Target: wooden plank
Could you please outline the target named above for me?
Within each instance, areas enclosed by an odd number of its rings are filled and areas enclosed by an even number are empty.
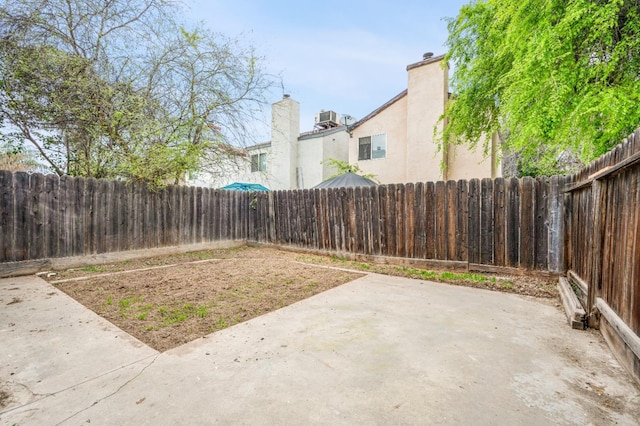
[[[118,200],[118,195],[116,189],[116,182],[112,180],[106,180],[106,203],[103,207],[105,214],[104,221],[105,225],[104,229],[105,233],[105,253],[117,252],[118,250]],[[61,205],[61,216],[65,213]]]
[[[190,187],[182,185],[184,186],[180,186],[181,200],[180,216],[181,232],[181,244],[186,244],[184,245],[192,244],[193,240],[192,238],[193,234],[193,195]],[[220,193],[224,199],[225,206],[225,210],[222,212],[224,216],[221,219],[221,232],[225,233],[228,232],[227,224],[224,222],[228,214],[229,205],[228,204],[228,194],[225,190]]]
[[[576,272],[572,270],[568,270],[567,272],[567,276],[569,280],[573,282],[580,290],[581,293],[587,294],[588,292],[589,287],[588,283],[583,280]]]
[[[640,211],[637,207],[635,210],[635,217],[633,220],[634,226],[632,259],[634,260],[631,266],[632,269],[629,281],[632,286],[632,289],[630,299],[630,311],[632,314],[632,319],[629,325],[634,332],[640,336],[640,261],[637,260],[640,259]],[[636,172],[636,203],[640,203],[640,184],[638,175]],[[635,134],[638,147],[640,150],[640,131]]]
[[[640,338],[634,331],[630,329],[607,303],[603,298],[597,298],[595,303],[596,307],[602,315],[612,327],[618,335],[635,355],[638,358],[640,358]]]
[[[29,250],[29,206],[28,202],[29,198],[29,175],[24,172],[16,172],[14,175],[14,189],[15,211],[14,260],[19,261],[28,260]]]
[[[389,255],[388,242],[388,197],[387,199],[388,185],[382,185],[378,187],[378,193],[379,207],[378,211],[379,215],[379,230],[380,244],[379,255]]]
[[[405,202],[406,208],[405,212],[406,217],[405,226],[405,257],[415,258],[415,231],[416,227],[415,218],[416,211],[415,196],[415,187],[413,183],[408,183],[405,187]]]
[[[372,254],[378,255],[382,253],[381,221],[380,204],[380,195],[378,187],[370,187],[371,197],[371,238]]]
[[[117,196],[115,192],[115,182],[110,180],[104,180],[105,198],[105,203],[102,210],[105,212],[104,221],[104,247],[103,251],[108,253],[117,251]]]
[[[395,190],[395,209],[396,229],[395,233],[396,239],[395,255],[401,257],[406,257],[406,208],[407,210],[406,201],[406,190],[404,184],[397,184]]]
[[[126,251],[130,249],[130,240],[129,227],[130,223],[128,219],[129,206],[130,202],[130,186],[124,182],[116,182],[116,190],[118,193],[118,210],[117,217],[118,225],[117,229],[118,251]]]
[[[0,263],[15,260],[14,255],[15,220],[14,185],[14,176],[12,172],[0,170]]]
[[[623,170],[634,166],[640,162],[640,152],[638,152],[625,159],[620,161],[616,164],[612,164],[607,166],[601,167],[598,171],[593,173],[585,179],[573,185],[566,190],[568,192],[572,192],[591,185],[593,181],[611,177],[615,174]]]
[[[294,202],[296,214],[295,217],[296,219],[294,225],[294,243],[300,246],[305,246],[306,220],[305,222],[306,216],[304,209],[304,203],[302,190],[293,190],[292,192],[294,196],[293,200]]]
[[[97,181],[95,202],[93,206],[96,222],[95,221],[96,229],[96,252],[98,254],[107,252],[107,241],[106,243],[108,202],[107,194],[108,190],[108,182],[104,179],[100,179]]]
[[[294,242],[294,238],[293,233],[295,229],[294,225],[296,218],[296,214],[295,207],[293,201],[294,194],[292,190],[283,191],[283,214],[281,218],[281,223],[284,227],[284,235],[285,237],[284,242],[287,244],[291,244]]]
[[[347,250],[350,252],[357,252],[357,227],[356,223],[355,200],[355,191],[353,187],[348,187],[346,191],[347,214],[348,214],[346,223],[348,227],[348,239]]]
[[[507,256],[506,249],[507,245],[506,240],[507,236],[506,231],[506,208],[505,204],[506,194],[506,181],[502,178],[498,178],[494,180],[493,191],[493,202],[494,208],[493,212],[494,218],[494,247],[493,254],[494,264],[498,266],[507,266]]]
[[[315,208],[314,211],[316,218],[316,243],[315,247],[318,249],[325,249],[326,245],[325,244],[325,214],[326,206],[324,197],[321,189],[312,189],[312,194],[314,201]]]
[[[435,228],[435,250],[436,248],[435,258],[441,260],[447,260],[447,211],[447,206],[446,187],[445,182],[441,181],[435,182],[435,203],[436,207]]]
[[[624,205],[621,213],[623,218],[620,225],[622,226],[620,238],[621,263],[618,278],[622,286],[620,293],[620,304],[621,308],[619,317],[629,326],[633,320],[632,302],[633,304],[633,288],[635,284],[632,280],[632,265],[635,260],[632,256],[634,252],[633,244],[635,239],[635,216],[638,210],[637,205],[636,193],[637,189],[637,176],[633,174],[633,170],[628,169],[616,176],[616,184],[624,188],[623,195],[623,201]],[[627,148],[625,155],[630,154]]]
[[[204,198],[204,193],[203,188],[199,187],[194,188],[195,192],[195,243],[202,243],[204,240],[204,228],[205,210],[203,206]]]
[[[563,219],[564,213],[563,206],[562,181],[559,176],[552,176],[549,184],[548,213],[548,236],[547,234],[548,246],[547,254],[548,260],[548,270],[552,272],[562,272],[564,269],[564,240],[563,242],[564,224]]]
[[[458,201],[457,184],[453,179],[446,182],[446,203],[447,207],[446,224],[447,234],[446,232],[447,260],[459,260],[459,256],[457,252],[457,243],[459,236],[459,231],[457,228],[457,217],[459,213],[457,202]]]
[[[436,216],[437,212],[436,203],[436,199],[435,182],[427,182],[425,185],[425,194],[424,198],[425,206],[425,251],[424,258],[429,259],[436,259],[436,241],[437,237],[436,232]]]
[[[457,256],[456,260],[461,261],[468,261],[468,240],[469,236],[468,231],[469,216],[468,195],[468,181],[464,180],[459,180],[457,183],[457,197],[456,204],[457,202],[456,228],[457,226],[456,249]]]
[[[45,182],[46,203],[45,224],[45,232],[46,234],[45,239],[46,243],[45,252],[45,257],[60,257],[59,244],[60,223],[59,196],[59,187],[60,179],[57,175],[52,174],[46,175]]]
[[[469,184],[468,195],[469,199],[468,228],[468,256],[469,262],[477,264],[481,263],[480,250],[481,252],[480,238],[481,234],[480,217],[481,203],[480,199],[481,191],[481,187],[480,180],[476,179],[470,179]]]
[[[536,209],[534,218],[535,246],[535,269],[542,270],[547,270],[548,266],[548,208],[549,180],[546,178],[538,178],[536,182],[535,193],[536,200],[535,205]]]
[[[385,221],[387,225],[386,231],[387,231],[386,237],[388,252],[386,253],[390,256],[397,256],[399,239],[398,237],[397,206],[396,202],[397,198],[396,184],[389,184],[387,187],[387,199],[385,215]]]
[[[89,255],[97,252],[96,220],[95,204],[97,203],[96,197],[97,197],[96,189],[97,185],[97,180],[94,178],[86,178],[84,191],[84,206],[85,236],[85,249],[84,254]]]
[[[346,198],[346,188],[341,188],[337,190],[338,197],[337,201],[339,209],[339,214],[337,218],[337,223],[339,223],[340,233],[339,232],[338,249],[343,253],[348,252],[347,243],[349,238],[348,234],[349,230],[348,209],[348,206]]]
[[[29,222],[30,228],[28,233],[29,237],[28,250],[28,259],[40,259],[45,257],[44,251],[45,241],[45,229],[46,219],[45,220],[46,209],[45,176],[41,174],[37,173],[31,175],[29,181]]]
[[[493,181],[489,178],[484,178],[481,182],[481,192],[480,199],[481,203],[480,210],[480,263],[490,265],[494,265],[494,260],[493,256],[494,248],[494,237],[493,196]]]
[[[44,269],[49,267],[51,263],[51,259],[36,259],[34,260],[30,260],[15,262],[13,261],[0,263],[0,278],[5,278],[28,275],[32,275]]]
[[[364,253],[366,242],[364,221],[363,196],[363,187],[357,187],[353,189],[353,212],[354,228],[351,230],[356,232],[353,234],[355,243],[352,250],[357,253]]]
[[[568,323],[574,329],[584,330],[586,327],[586,314],[571,287],[567,279],[563,277],[559,278],[558,288],[562,304],[564,308]]]
[[[310,230],[309,243],[310,247],[318,248],[318,241],[319,229],[317,197],[316,198],[317,189],[309,189],[306,194],[307,198],[306,203],[307,203],[311,229]]]
[[[68,176],[61,176],[59,180],[59,190],[58,194],[59,202],[59,219],[58,221],[59,237],[58,255],[55,257],[70,257],[73,253],[73,229],[74,225],[73,216],[73,199],[74,201],[72,177]]]
[[[413,217],[414,225],[414,231],[413,242],[414,246],[413,250],[413,258],[423,259],[425,256],[426,234],[425,199],[425,187],[423,182],[419,182],[415,184],[414,195]]]
[[[187,186],[186,188],[188,196],[188,210],[186,210],[187,214],[187,226],[188,230],[187,237],[187,244],[195,244],[197,239],[197,220],[198,218],[196,210],[196,206],[197,202],[196,198],[197,194],[196,191],[196,187],[191,186]],[[230,208],[227,214],[231,218],[234,213],[235,215],[235,210],[232,202],[232,198],[230,196]],[[232,234],[232,229],[230,225],[230,234]],[[233,196],[233,191],[228,195]]]
[[[176,242],[177,236],[177,226],[175,220],[175,211],[176,193],[174,185],[169,185],[162,191],[163,213],[163,223],[166,228],[164,231],[164,238],[163,242],[165,247],[170,247],[177,244]],[[208,225],[207,229],[210,233],[211,229]],[[211,211],[206,210],[210,215]],[[209,238],[207,241],[211,241]]]
[[[211,212],[211,241],[220,241],[220,215],[221,191],[216,189],[212,191],[211,202],[210,206]]]
[[[332,245],[331,241],[332,241],[333,226],[330,220],[331,218],[331,203],[329,199],[329,190],[325,189],[321,189],[320,193],[322,209],[322,214],[323,242],[322,247],[325,249],[331,249]]]
[[[534,215],[536,210],[535,201],[535,195],[534,180],[530,177],[526,177],[521,180],[520,195],[521,206],[520,213],[521,234],[520,249],[520,267],[529,270],[533,270],[535,261],[535,248]]]
[[[73,242],[74,240],[72,256],[80,256],[85,254],[85,234],[87,225],[85,221],[86,216],[84,212],[85,200],[85,179],[80,177],[73,178],[73,192],[74,198],[73,203],[74,227]]]

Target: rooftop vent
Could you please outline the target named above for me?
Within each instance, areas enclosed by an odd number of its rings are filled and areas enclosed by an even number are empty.
[[[423,60],[427,60],[433,57],[434,53],[432,52],[427,52],[423,54]]]

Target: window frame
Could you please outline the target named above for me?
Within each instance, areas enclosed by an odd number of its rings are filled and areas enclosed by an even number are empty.
[[[387,158],[387,133],[377,133],[371,135],[360,137],[358,139],[358,161],[363,161]],[[375,155],[375,152],[382,152],[382,155]]]
[[[258,153],[254,154],[251,154],[250,160],[251,166],[251,172],[253,173],[262,172],[266,171],[266,159],[267,153]]]

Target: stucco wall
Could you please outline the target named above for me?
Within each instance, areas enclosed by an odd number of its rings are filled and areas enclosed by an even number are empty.
[[[305,137],[298,140],[298,167],[302,177],[300,188],[311,188],[325,180],[336,173],[336,169],[327,164],[328,159],[334,159],[340,161],[348,162],[348,149],[349,137],[347,131],[343,129],[342,130],[323,132],[311,137]]]
[[[397,183],[406,182],[405,164],[406,158],[407,120],[407,96],[403,96],[394,103],[357,127],[353,129],[352,136],[349,140],[349,163],[358,165],[364,174],[373,174],[380,183]],[[386,134],[386,157],[382,158],[358,161],[359,138],[382,133]]]
[[[443,112],[448,96],[448,70],[442,67],[442,56],[408,66],[407,133],[407,156],[404,164],[407,171],[406,182],[435,181],[443,179],[442,170],[440,166],[443,158],[443,152],[438,150],[438,146],[434,139],[434,128]]]
[[[490,142],[489,149],[486,156],[483,151],[483,146],[484,140],[479,143],[473,150],[466,145],[449,146],[448,157],[447,179],[456,180],[478,178],[493,178],[501,176],[501,171],[495,157],[495,136]]]
[[[272,189],[289,189],[297,187],[296,174],[296,163],[298,159],[298,145],[297,140],[300,133],[300,107],[298,102],[288,97],[286,97],[280,101],[272,104],[272,123],[271,150],[268,160],[267,168],[272,182]]]

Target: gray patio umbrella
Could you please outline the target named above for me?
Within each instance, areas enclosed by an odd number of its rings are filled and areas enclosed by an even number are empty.
[[[354,187],[363,186],[376,186],[377,184],[373,181],[369,179],[351,172],[347,172],[345,173],[334,177],[324,181],[321,183],[313,187],[314,189],[329,188]]]

